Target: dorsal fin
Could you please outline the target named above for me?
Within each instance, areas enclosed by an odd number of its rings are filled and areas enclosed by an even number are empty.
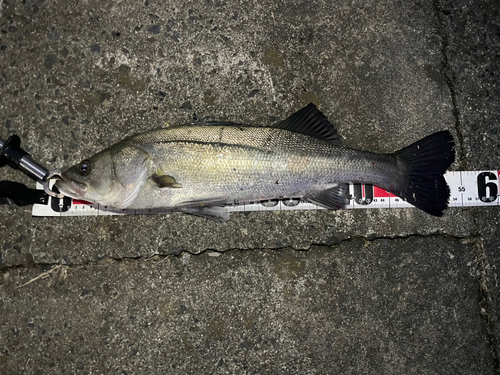
[[[290,116],[286,119],[272,126],[272,127],[286,130],[326,140],[333,144],[338,145],[342,145],[342,140],[334,125],[330,123],[324,114],[312,103],[310,103],[305,107]]]

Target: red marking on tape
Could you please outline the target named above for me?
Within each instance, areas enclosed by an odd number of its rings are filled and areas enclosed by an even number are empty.
[[[374,198],[390,197],[394,196],[392,194],[385,190],[376,186],[374,186]]]
[[[72,204],[77,205],[92,205],[92,202],[90,202],[82,200],[73,199]]]

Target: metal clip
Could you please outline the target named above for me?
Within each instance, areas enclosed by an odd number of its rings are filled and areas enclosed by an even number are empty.
[[[48,172],[41,182],[43,186],[45,193],[53,197],[58,198],[64,198],[64,194],[51,190],[50,184],[51,180],[61,180],[62,176],[61,172],[57,169],[53,169]]]

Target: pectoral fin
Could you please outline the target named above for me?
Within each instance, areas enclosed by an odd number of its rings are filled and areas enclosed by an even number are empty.
[[[210,219],[220,224],[224,223],[226,221],[230,219],[230,214],[225,211],[224,207],[201,207],[192,206],[188,207],[184,207],[177,209],[181,212],[205,218]]]
[[[160,188],[182,188],[182,184],[178,183],[175,179],[174,177],[167,175],[153,175],[151,178],[157,185]]]

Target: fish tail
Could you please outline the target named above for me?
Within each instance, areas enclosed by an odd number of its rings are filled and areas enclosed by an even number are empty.
[[[429,214],[436,216],[442,216],[444,211],[447,207],[450,195],[450,189],[443,175],[455,159],[454,141],[452,136],[449,131],[441,131],[428,136],[394,153],[394,155],[400,168],[399,181],[397,181],[391,191],[411,204]]]

